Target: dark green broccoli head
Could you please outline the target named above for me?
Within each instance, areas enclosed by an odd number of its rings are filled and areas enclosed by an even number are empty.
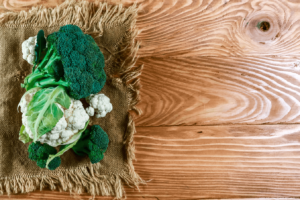
[[[37,151],[37,155],[39,160],[45,159],[49,159],[48,158],[50,154],[55,154],[57,153],[56,149],[46,144],[42,144],[44,145],[41,145]]]
[[[29,156],[30,159],[37,162],[37,164],[40,168],[44,168],[46,167],[46,163],[49,156],[49,155],[53,155],[57,153],[56,149],[55,148],[50,146],[47,144],[43,144],[39,142],[35,142],[37,143],[31,143],[28,148]],[[48,166],[50,170],[54,170],[55,169],[60,165],[60,158],[58,157],[59,159],[54,159],[50,162]]]
[[[37,161],[39,157],[38,156],[37,152],[39,148],[39,146],[40,148],[42,144],[39,142],[35,142],[37,143],[31,143],[28,148],[29,158],[34,161]]]
[[[103,69],[105,64],[104,61],[104,57],[99,48],[94,40],[90,35],[86,35],[82,32],[80,28],[74,25],[68,25],[61,27],[59,31],[49,35],[47,39],[54,46],[62,57],[61,59],[64,70],[64,78],[66,82],[70,83],[70,94],[73,98],[78,99],[86,97],[92,94],[98,93],[102,88],[106,80],[106,76]],[[76,84],[72,86],[74,82]]]
[[[52,160],[51,161],[48,165],[48,169],[50,170],[54,170],[58,167],[60,166],[61,162],[61,158],[60,157],[56,157]]]
[[[24,85],[27,90],[33,87],[46,87],[58,85],[61,85],[67,88],[69,95],[75,99],[80,99],[99,92],[104,86],[106,79],[106,75],[104,69],[105,64],[103,55],[93,38],[89,35],[83,33],[80,28],[74,25],[67,25],[60,28],[60,30],[47,36],[48,48],[45,56],[34,72],[25,79]]]
[[[58,167],[60,166],[61,162],[61,158],[59,157],[55,157],[48,165],[48,169],[50,170],[54,170]],[[45,168],[46,167],[47,159],[42,159],[37,161],[37,165],[41,168]]]
[[[98,125],[95,125],[91,127],[91,133],[90,131],[91,138],[91,142],[99,147],[102,153],[103,151],[103,154],[106,150],[108,146],[109,140],[108,136],[104,130]]]
[[[91,151],[88,155],[92,164],[100,162],[104,157],[103,152],[99,151]]]
[[[46,166],[47,159],[41,159],[43,160],[38,160],[37,162],[37,166],[39,166],[41,168],[45,168]]]
[[[109,140],[108,136],[104,130],[98,125],[93,125],[90,129],[86,129],[83,133],[81,137],[75,146],[72,148],[76,154],[81,156],[86,155],[88,155],[92,164],[99,162],[103,159],[104,155],[103,154],[106,150],[108,146]]]

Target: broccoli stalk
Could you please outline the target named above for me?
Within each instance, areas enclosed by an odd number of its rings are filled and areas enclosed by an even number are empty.
[[[23,86],[27,91],[35,87],[40,87],[42,88],[52,86],[56,86],[60,85],[65,87],[69,87],[70,85],[68,82],[59,80],[60,79],[63,72],[61,72],[63,69],[60,63],[61,61],[61,57],[57,52],[54,46],[52,45],[51,45],[42,61],[34,72],[26,77],[24,83],[25,83]]]
[[[42,71],[45,67],[46,69],[50,66],[56,62],[61,60],[61,57],[57,52],[54,46],[52,44],[49,49],[48,49],[46,54],[44,58],[40,64],[39,65],[37,69],[38,71]]]
[[[93,125],[90,129],[86,129],[77,143],[72,148],[75,153],[80,156],[88,155],[92,164],[99,162],[103,159],[104,155],[103,154],[106,150],[108,146],[109,140],[108,136],[104,130],[98,125]]]

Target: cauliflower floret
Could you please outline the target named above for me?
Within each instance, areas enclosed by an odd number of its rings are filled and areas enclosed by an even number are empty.
[[[33,65],[35,58],[35,46],[37,42],[37,36],[32,36],[34,37],[30,37],[22,43],[22,47],[23,59],[27,61],[29,64]],[[46,46],[47,48],[47,44],[46,42]]]
[[[51,140],[55,140],[59,139],[60,135],[59,133],[54,133],[56,134],[51,133],[50,135],[49,133],[49,139]]]
[[[65,118],[66,118],[68,122],[68,126],[67,129],[70,130],[76,130],[76,131],[84,128],[87,121],[88,121],[89,117],[90,116],[86,113],[82,104],[81,101],[77,100],[72,100],[72,103],[70,107],[65,113]]]
[[[64,108],[58,104],[57,104],[60,109],[64,112],[64,116],[59,120],[54,128],[49,132],[41,136],[37,141],[39,141],[42,143],[46,143],[51,146],[55,147],[64,144],[68,144],[73,142],[79,138],[73,137],[79,130],[84,128],[86,123],[89,119],[89,115],[85,111],[81,102],[78,100],[71,99],[71,104],[69,109],[64,110]],[[22,98],[19,104],[21,108],[22,116],[22,122],[25,127],[25,131],[28,133],[29,137],[33,139],[33,134],[29,127],[27,118],[26,114],[28,105],[34,95],[36,91],[31,93],[25,94]]]
[[[96,116],[96,118],[105,117],[107,113],[111,112],[113,108],[109,98],[103,94],[93,94],[86,98],[87,102],[90,104],[90,107],[86,108],[86,113],[91,116]]]
[[[85,109],[87,110],[86,111],[89,116],[94,116],[95,109],[93,107],[89,107]]]
[[[30,37],[22,43],[22,47],[23,59],[27,61],[29,64],[33,65],[33,64],[35,57],[35,50],[36,40],[37,36],[33,36],[35,37]]]
[[[63,141],[65,141],[69,139],[74,133],[73,131],[69,130],[64,130],[61,135]]]

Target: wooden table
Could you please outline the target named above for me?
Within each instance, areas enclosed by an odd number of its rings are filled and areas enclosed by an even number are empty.
[[[140,58],[138,64],[145,64],[141,79],[142,84],[141,95],[142,99],[138,107],[143,110],[143,115],[136,120],[137,132],[135,139],[137,160],[135,164],[136,171],[146,180],[153,180],[146,185],[140,187],[141,193],[126,187],[127,199],[171,199],[228,198],[289,197],[300,197],[300,62],[298,58],[300,53],[300,1],[295,0],[140,0],[141,8],[137,22],[140,32],[138,39],[142,42],[139,54]],[[1,10],[26,10],[35,5],[55,6],[63,1],[7,0],[1,3]],[[42,191],[23,195],[11,195],[16,199],[70,199],[69,193],[63,192]],[[107,2],[132,4],[134,0],[110,0]],[[80,195],[80,199],[89,199],[89,195]]]

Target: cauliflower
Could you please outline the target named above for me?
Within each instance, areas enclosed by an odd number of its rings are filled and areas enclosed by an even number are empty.
[[[54,128],[49,132],[41,136],[37,141],[42,143],[46,143],[51,146],[54,147],[71,143],[78,139],[77,137],[71,137],[76,133],[82,129],[84,129],[86,123],[89,119],[89,115],[86,113],[81,101],[77,100],[71,99],[71,104],[69,109],[64,110],[64,108],[57,104],[62,111],[64,112],[64,116],[60,119]],[[25,94],[22,98],[19,104],[22,114],[22,122],[25,127],[25,131],[28,133],[29,137],[33,139],[33,134],[29,127],[26,114],[27,110],[27,106],[33,97],[36,91]]]
[[[27,61],[29,64],[34,65],[35,55],[35,48],[37,41],[37,36],[32,36],[34,37],[30,37],[22,43],[22,47],[23,59]],[[46,46],[47,48],[47,44],[46,42]]]
[[[22,43],[22,47],[23,59],[27,61],[29,64],[33,65],[33,63],[35,59],[35,50],[36,40],[37,36],[33,36],[35,37],[30,37]]]
[[[91,94],[90,96],[86,98],[87,101],[90,105],[90,107],[86,108],[86,113],[90,116],[94,116],[95,114],[96,118],[98,118],[105,117],[107,113],[111,112],[113,108],[109,98],[103,94]]]

